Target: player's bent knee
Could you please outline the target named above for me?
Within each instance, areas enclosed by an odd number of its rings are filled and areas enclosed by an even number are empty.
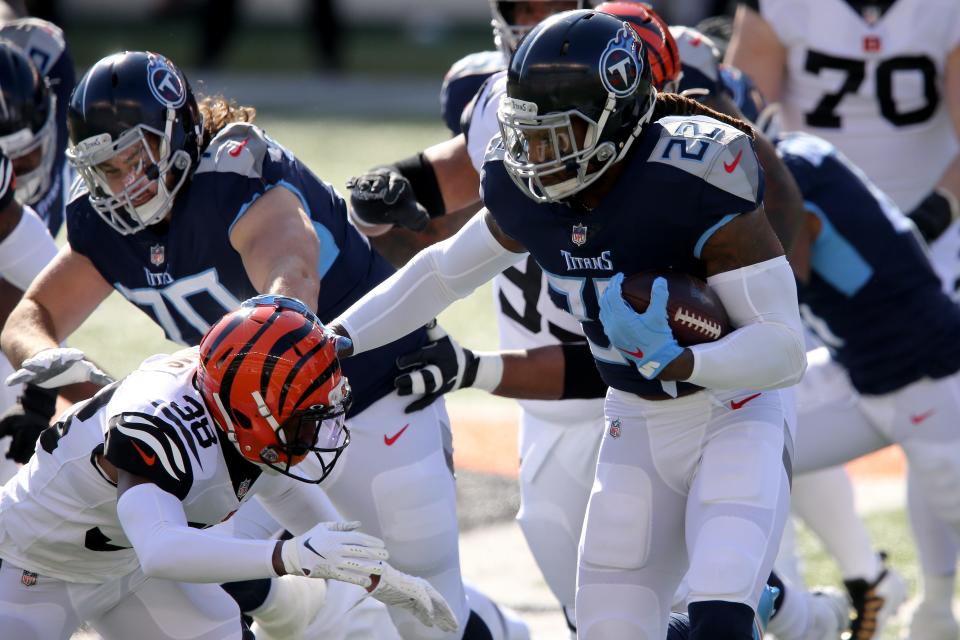
[[[660,640],[665,637],[666,630],[663,626],[663,621],[668,614],[653,591],[643,586],[624,584],[592,584],[578,587],[576,605],[577,637],[582,640],[621,640],[627,638],[639,640]]]
[[[391,563],[399,569],[419,575],[426,575],[445,570],[457,557],[457,525],[454,487],[442,453],[437,452],[413,464],[388,470],[376,475],[372,481],[372,491],[381,527],[381,533],[391,556]]]
[[[755,523],[747,519],[731,516],[717,516],[705,522],[696,538],[686,580],[690,600],[725,600],[745,602],[750,601],[765,577],[762,567],[769,543],[763,530]]]
[[[924,496],[935,513],[952,525],[955,529],[960,530],[960,492],[956,491],[960,483],[960,442],[945,443],[909,441],[901,443],[916,478],[921,486]]]
[[[651,540],[651,523],[652,491],[650,478],[643,470],[637,467],[602,462],[598,466],[594,490],[590,498],[583,534],[581,562],[595,567],[631,570],[643,567],[648,559]]]

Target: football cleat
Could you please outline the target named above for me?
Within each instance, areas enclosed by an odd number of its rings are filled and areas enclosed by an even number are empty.
[[[881,559],[884,566],[878,578],[872,584],[863,579],[844,581],[852,605],[854,610],[849,633],[844,637],[850,640],[870,640],[881,637],[882,630],[886,623],[897,611],[906,599],[907,593],[906,583],[901,575],[893,569],[886,566],[886,555],[881,552]]]

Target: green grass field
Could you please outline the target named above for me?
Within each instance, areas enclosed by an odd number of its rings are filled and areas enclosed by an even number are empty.
[[[259,121],[272,137],[289,147],[319,175],[343,192],[343,185],[348,177],[374,164],[399,158],[445,138],[446,133],[439,123],[422,121],[367,121],[336,119],[309,119],[263,115]],[[136,366],[144,356],[178,347],[164,340],[160,330],[145,316],[115,294],[97,311],[71,340],[71,344],[83,349],[116,376],[124,375]],[[492,296],[488,285],[440,316],[442,324],[465,344],[479,348],[496,347],[496,331],[492,311]],[[873,513],[866,519],[877,547],[888,551],[892,562],[909,580],[914,591],[916,576],[916,560],[905,516],[902,511]],[[809,584],[840,584],[835,567],[812,536],[801,529],[799,538]],[[475,394],[472,401],[488,401],[489,396]],[[892,629],[883,637],[892,639],[897,637]]]

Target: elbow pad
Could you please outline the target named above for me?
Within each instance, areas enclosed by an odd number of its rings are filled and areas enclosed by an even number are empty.
[[[687,381],[710,389],[771,389],[791,386],[799,382],[806,367],[805,349],[794,276],[785,256],[780,257],[709,277],[707,282],[720,298],[736,330],[720,340],[690,347],[694,357],[693,371]]]
[[[355,355],[385,345],[423,326],[456,300],[464,297],[514,263],[523,256],[504,248],[493,235],[485,221],[485,210],[481,209],[456,235],[423,250],[404,267],[356,302],[334,322],[344,328],[353,342]]]
[[[17,288],[25,291],[36,276],[53,258],[57,252],[55,241],[50,235],[45,224],[29,207],[24,205],[20,221],[10,234],[0,242],[0,276]]]

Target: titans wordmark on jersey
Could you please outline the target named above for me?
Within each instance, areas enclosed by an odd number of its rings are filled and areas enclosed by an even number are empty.
[[[811,271],[809,282],[798,284],[803,320],[830,349],[835,360],[845,367],[855,388],[862,393],[885,394],[925,377],[939,378],[960,370],[960,310],[943,291],[912,225],[883,193],[827,141],[807,134],[797,133],[783,137],[776,148],[800,187],[807,209],[820,219],[820,232],[811,249]]]
[[[788,71],[782,97],[784,121],[788,130],[805,129],[834,143],[906,212],[912,209],[931,189],[959,149],[944,95],[944,68],[948,55],[960,45],[960,4],[954,0],[899,0],[866,6],[862,13],[843,0],[759,0],[759,10],[786,48]]]
[[[604,381],[611,387],[650,397],[668,397],[658,380],[648,381],[609,343],[599,322],[598,300],[616,272],[630,274],[652,269],[674,268],[704,278],[705,270],[699,253],[714,232],[738,214],[758,209],[762,200],[762,173],[749,138],[740,131],[707,117],[668,117],[644,127],[620,177],[596,209],[588,211],[557,203],[537,204],[521,192],[508,175],[502,163],[502,147],[493,142],[480,178],[483,201],[503,230],[525,246],[546,275],[553,301],[579,319]],[[680,390],[695,387],[679,382]]]
[[[127,574],[138,566],[137,558],[117,519],[117,487],[98,461],[101,455],[117,468],[144,477],[181,500],[190,526],[208,526],[222,521],[237,509],[260,475],[260,468],[244,460],[213,422],[192,382],[198,356],[195,347],[170,356],[155,356],[147,360],[130,377],[106,387],[91,399],[73,406],[56,424],[42,432],[36,454],[27,466],[0,490],[0,557],[30,571],[72,582],[97,583]]]
[[[83,189],[73,196],[68,207],[68,239],[73,250],[88,257],[106,281],[160,325],[169,339],[185,345],[196,345],[211,324],[257,292],[246,273],[241,257],[227,240],[235,223],[259,197],[274,187],[284,187],[298,197],[320,241],[320,257],[316,268],[322,282],[316,311],[322,321],[329,321],[391,274],[393,270],[347,220],[345,203],[332,187],[315,176],[289,152],[253,125],[237,123],[224,128],[204,151],[196,171],[177,196],[169,220],[128,236],[117,235],[93,210]],[[353,386],[355,401],[350,415],[358,413],[393,389],[396,357],[416,349],[427,340],[422,329],[393,343],[345,361],[343,367]]]

